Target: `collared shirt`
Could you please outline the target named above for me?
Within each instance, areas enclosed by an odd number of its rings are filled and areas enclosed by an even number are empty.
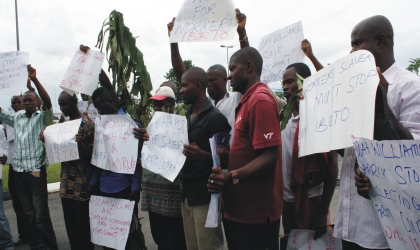
[[[79,160],[69,161],[61,163],[60,197],[61,198],[66,198],[81,201],[85,201],[89,200],[87,193],[87,188],[91,175],[94,166],[90,164],[90,158],[86,157],[83,153],[79,152]],[[78,133],[78,134],[82,135],[82,142],[89,147],[93,147],[94,139],[94,131],[95,125],[86,115],[82,119]]]
[[[229,166],[229,171],[240,169],[245,166],[258,157],[258,150],[273,147],[278,147],[278,154],[281,153],[281,144],[278,106],[273,96],[264,83],[260,82],[254,84],[244,95],[241,99],[236,109],[235,132],[230,153]],[[281,216],[283,204],[283,181],[281,165],[281,157],[278,157],[276,167],[265,174],[247,182],[241,183],[239,178],[239,184],[227,186],[223,193],[223,197],[225,205],[224,217],[235,222],[251,224],[265,224],[267,219],[271,222],[278,220]]]
[[[217,133],[222,132],[230,133],[231,128],[225,116],[207,99],[202,109],[201,113],[197,115],[193,122],[191,123],[190,118],[192,114],[192,108],[191,106],[186,115],[188,127],[188,138],[190,143],[195,142],[201,150],[207,152],[207,157],[203,159],[195,159],[191,157],[187,157],[181,172],[181,179],[182,189],[181,198],[183,202],[187,197],[189,206],[204,205],[210,203],[210,194],[207,189],[207,182],[209,177],[212,173],[213,162],[212,160],[209,139]]]
[[[215,105],[214,103],[215,101],[210,97],[208,97],[212,104],[227,118],[228,122],[232,129],[230,135],[231,133],[231,141],[234,135],[234,129],[235,113],[235,109],[237,106],[239,102],[242,97],[242,94],[238,92],[230,92],[228,91],[225,95],[222,100],[218,100],[220,101]]]
[[[348,148],[345,150],[340,178],[340,191],[336,218],[334,232],[334,236],[357,244],[365,248],[380,249],[389,248],[384,234],[372,202],[358,195],[355,185],[354,174],[355,157],[353,148]],[[410,131],[415,139],[420,139],[420,78],[412,73],[399,67],[395,62],[383,75],[389,84],[387,98],[390,107],[402,125]]]
[[[17,172],[30,172],[39,168],[44,165],[48,164],[48,163],[43,142],[38,140],[40,132],[53,123],[52,118],[53,112],[52,108],[46,111],[34,112],[30,118],[26,117],[26,113],[20,113],[16,114],[2,110],[0,113],[0,121],[15,128],[15,143],[13,161],[13,169]]]
[[[292,157],[294,142],[295,135],[296,131],[300,118],[300,116],[294,116],[292,113],[292,117],[289,119],[285,129],[281,131],[282,151],[282,167],[284,182],[284,194],[283,199],[288,202],[294,202],[294,194],[290,187],[291,166],[292,162]],[[310,198],[322,195],[323,189],[323,182],[321,184],[315,187],[308,190],[308,197]]]
[[[131,185],[131,191],[141,191],[141,169],[140,160],[138,157],[136,167],[134,174],[123,174],[110,171],[96,167],[93,171],[91,180],[88,184],[95,187],[99,179],[100,187],[100,191],[107,193],[116,193],[121,191],[127,188]],[[117,114],[126,115],[126,113],[121,107]],[[139,142],[139,147],[141,145]]]

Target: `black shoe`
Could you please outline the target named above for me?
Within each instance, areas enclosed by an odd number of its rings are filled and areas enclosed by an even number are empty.
[[[28,243],[29,242],[25,239],[19,238],[15,241],[14,242],[14,247],[17,247]]]

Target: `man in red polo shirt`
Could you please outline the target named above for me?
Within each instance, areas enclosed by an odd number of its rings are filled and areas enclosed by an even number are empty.
[[[278,238],[283,198],[283,181],[280,157],[281,147],[279,120],[279,111],[274,97],[265,84],[260,81],[263,61],[257,50],[251,47],[247,47],[238,51],[231,57],[229,66],[230,72],[229,79],[233,90],[240,92],[243,96],[236,109],[234,129],[234,136],[229,156],[228,172],[222,172],[220,168],[214,169],[208,181],[208,191],[214,193],[223,191],[223,198],[225,206],[223,222],[229,249],[279,249]]]

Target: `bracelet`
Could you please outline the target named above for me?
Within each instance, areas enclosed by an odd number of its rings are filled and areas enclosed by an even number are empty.
[[[248,42],[248,38],[246,35],[243,39],[239,39],[240,42]]]

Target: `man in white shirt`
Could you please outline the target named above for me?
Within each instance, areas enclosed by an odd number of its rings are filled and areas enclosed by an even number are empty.
[[[396,126],[400,139],[420,139],[420,77],[413,74],[399,67],[395,62],[393,50],[393,29],[389,20],[383,16],[374,16],[363,20],[355,26],[351,34],[351,38],[352,52],[363,49],[370,51],[375,57],[376,64],[383,76],[380,83],[387,91],[387,104],[392,112],[392,118]],[[340,192],[334,232],[334,236],[343,239],[343,250],[350,249],[389,249],[389,247],[374,208],[372,202],[357,194],[357,188],[355,188],[354,170],[355,158],[353,148],[347,148],[344,152],[340,183]]]

